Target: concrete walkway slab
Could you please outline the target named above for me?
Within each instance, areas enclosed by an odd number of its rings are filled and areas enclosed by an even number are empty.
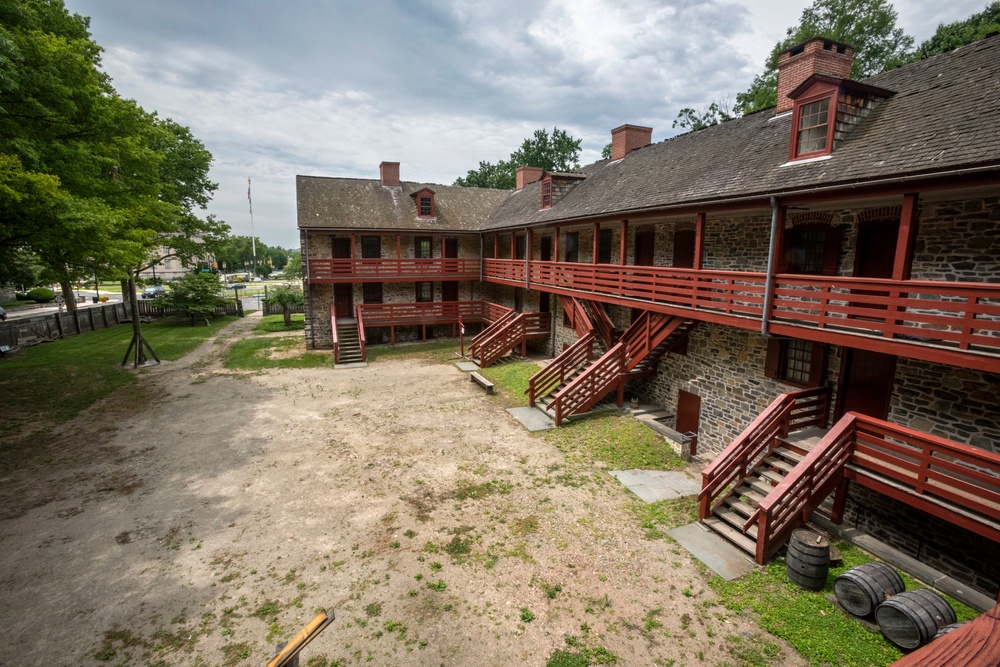
[[[610,471],[610,474],[645,502],[649,503],[699,494],[701,484],[683,472],[646,470],[629,470],[627,471]]]
[[[727,581],[735,579],[754,570],[756,566],[748,555],[699,523],[696,522],[667,531],[669,535],[691,554]]]
[[[455,364],[458,369],[465,372],[469,372],[478,371],[479,367],[476,363],[467,361],[459,361],[455,363]]]
[[[555,425],[553,421],[548,415],[533,407],[520,407],[516,408],[509,408],[507,411],[524,426],[530,432],[554,429]]]

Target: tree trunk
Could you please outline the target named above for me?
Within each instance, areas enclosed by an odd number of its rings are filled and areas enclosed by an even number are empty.
[[[77,311],[77,305],[71,282],[68,277],[60,279],[60,285],[66,308],[68,313],[73,313]]]
[[[283,304],[283,310],[284,324],[287,328],[291,326],[291,313],[290,306],[286,304]]]
[[[131,317],[133,332],[133,339],[138,348],[138,364],[142,365],[146,363],[147,359],[144,347],[140,344],[141,336],[141,325],[138,306],[138,297],[136,291],[136,277],[131,275],[127,282],[127,291],[126,288],[126,281],[123,281],[123,298],[127,292],[131,310]]]

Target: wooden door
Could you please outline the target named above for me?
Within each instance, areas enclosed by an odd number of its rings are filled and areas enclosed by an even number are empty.
[[[695,230],[691,229],[681,229],[674,232],[673,260],[672,265],[676,268],[694,268],[695,243]]]
[[[348,283],[334,284],[334,298],[335,314],[336,318],[345,318],[354,319],[353,289],[353,285]]]
[[[676,426],[676,430],[683,434],[694,434],[690,444],[690,453],[693,455],[697,453],[698,434],[700,422],[700,396],[688,392],[683,390],[679,390],[678,395]]]
[[[654,263],[655,239],[655,232],[652,230],[636,231],[634,242],[634,265],[639,266],[652,266]]]
[[[837,420],[847,412],[853,411],[881,419],[886,419],[889,412],[897,357],[866,350],[845,348],[841,366],[836,413]]]
[[[459,283],[456,281],[445,281],[441,283],[441,292],[442,296],[441,300],[447,302],[453,302],[458,301],[458,287]]]
[[[454,238],[446,238],[444,242],[444,258],[458,258],[458,239]]]
[[[334,237],[331,241],[331,257],[334,259],[351,259],[351,239],[344,237]]]

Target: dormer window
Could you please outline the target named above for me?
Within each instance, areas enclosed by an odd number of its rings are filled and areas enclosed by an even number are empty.
[[[418,217],[424,219],[430,219],[436,217],[434,198],[434,191],[428,188],[424,188],[412,195],[415,201]]]
[[[547,209],[552,207],[552,180],[551,176],[547,176],[542,180],[541,187],[541,209]]]
[[[825,96],[818,99],[813,98],[808,100],[796,101],[794,112],[793,144],[790,151],[790,160],[827,155],[831,153],[833,144],[834,119],[830,108],[835,106],[836,91],[825,91]]]

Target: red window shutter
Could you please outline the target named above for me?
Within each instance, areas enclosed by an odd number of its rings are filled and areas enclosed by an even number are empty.
[[[815,342],[812,347],[810,363],[809,384],[810,387],[818,387],[822,385],[825,374],[828,347],[826,344]]]
[[[781,364],[782,348],[783,340],[775,338],[771,338],[767,340],[767,349],[764,367],[764,373],[766,377],[778,379]]]

